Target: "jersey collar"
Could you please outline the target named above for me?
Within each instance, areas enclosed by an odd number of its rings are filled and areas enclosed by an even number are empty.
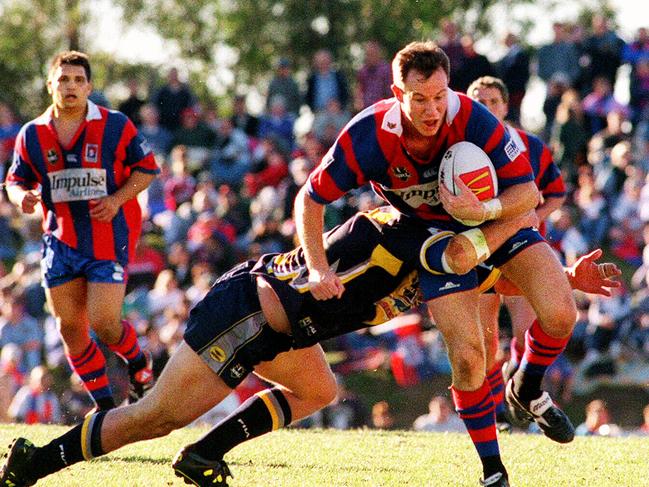
[[[401,121],[401,113],[399,101],[395,98],[393,98],[393,104],[386,112],[381,126],[382,130],[392,133],[400,137],[403,133],[403,129]],[[460,109],[460,100],[458,95],[454,91],[447,87],[447,104],[446,123],[450,126]]]
[[[101,120],[102,116],[100,111],[97,105],[88,99],[87,104],[87,114],[85,119],[86,121]],[[51,123],[53,110],[53,105],[50,105],[46,111],[33,122],[37,125],[47,125]]]

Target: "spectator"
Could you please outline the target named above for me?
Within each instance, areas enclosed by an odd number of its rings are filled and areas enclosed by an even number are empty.
[[[246,97],[242,95],[238,95],[234,97],[232,109],[233,114],[232,115],[231,120],[235,128],[243,131],[248,137],[257,138],[259,119],[249,113],[246,104]]]
[[[195,98],[189,87],[184,83],[180,81],[178,69],[174,67],[169,70],[167,78],[167,83],[156,92],[152,98],[152,102],[158,109],[160,116],[160,124],[172,133],[181,127],[181,113],[186,109],[194,106],[195,102]]]
[[[312,129],[313,133],[324,146],[328,146],[332,145],[341,130],[351,118],[350,114],[342,109],[338,101],[332,98],[327,103],[324,111],[320,112],[315,115]]]
[[[643,412],[643,423],[633,432],[636,434],[644,436],[649,436],[649,405],[648,405],[643,408],[642,414]]]
[[[20,364],[22,357],[22,351],[20,347],[13,343],[9,343],[0,349],[0,423],[6,423],[12,421],[8,414],[8,410],[12,400],[16,393],[23,384],[24,376],[20,369]]]
[[[548,227],[547,240],[560,256],[563,263],[570,265],[575,262],[578,255],[582,255],[588,251],[589,247],[584,237],[574,223],[575,218],[573,209],[564,206],[550,215],[548,222]]]
[[[122,102],[118,106],[118,110],[128,116],[135,125],[137,126],[141,124],[140,113],[140,109],[146,102],[144,98],[140,96],[140,88],[138,78],[129,78],[126,83],[130,95]]]
[[[16,421],[28,424],[53,424],[60,423],[62,419],[60,405],[59,401],[56,395],[50,390],[52,385],[52,377],[49,371],[44,366],[40,365],[31,370],[28,383],[19,390],[13,400],[9,408],[8,413],[11,418]]]
[[[506,34],[504,41],[507,51],[504,57],[499,60],[496,64],[496,70],[498,77],[504,81],[509,93],[509,106],[508,119],[517,124],[520,124],[520,108],[527,89],[527,85],[530,75],[530,60],[529,55],[519,41],[518,37],[511,32]]]
[[[603,240],[607,233],[610,222],[608,215],[608,206],[607,202],[596,185],[592,172],[589,168],[585,167],[580,172],[578,180],[578,188],[574,194],[575,203],[580,213],[579,227],[587,243],[587,248],[597,248],[602,244]],[[587,250],[583,248],[582,253]]]
[[[551,133],[550,144],[552,148],[558,165],[561,169],[563,177],[570,187],[574,188],[577,183],[578,169],[587,163],[587,147],[589,134],[586,128],[580,99],[576,90],[568,89],[562,96]]]
[[[446,18],[441,20],[441,33],[438,44],[442,48],[449,58],[450,66],[449,87],[456,89],[454,80],[456,79],[457,71],[461,66],[464,59],[464,55],[461,40],[461,34],[457,24],[449,19]]]
[[[192,174],[196,174],[206,168],[209,157],[216,142],[216,133],[201,120],[199,111],[194,108],[185,108],[181,113],[181,125],[173,134],[172,148],[182,144],[186,149],[187,162],[189,169]]]
[[[607,403],[599,398],[588,403],[585,410],[586,414],[585,421],[576,427],[575,434],[578,436],[603,436],[612,437],[621,436],[622,432],[618,425],[611,423],[611,418]]]
[[[376,429],[387,430],[392,430],[395,426],[395,420],[389,404],[387,401],[379,401],[373,405],[371,414],[372,422],[372,427]]]
[[[171,153],[171,176],[164,184],[164,197],[165,205],[168,209],[173,210],[177,209],[182,204],[191,200],[194,194],[197,184],[195,178],[191,175],[190,170],[189,152],[186,146],[182,145],[176,145]]]
[[[367,409],[359,397],[345,386],[344,379],[341,375],[336,374],[336,379],[338,390],[336,399],[329,405],[309,418],[306,424],[307,426],[326,427],[342,430],[357,429],[369,425]]]
[[[0,348],[12,342],[19,346],[22,352],[22,360],[20,364],[20,371],[23,373],[29,373],[32,369],[41,364],[41,350],[43,339],[43,331],[37,321],[25,312],[25,297],[20,288],[16,288],[13,292],[7,294],[4,298],[2,306],[2,315],[0,318]]]
[[[321,49],[314,54],[313,59],[313,67],[310,73],[307,81],[306,102],[314,114],[324,110],[328,101],[333,98],[338,100],[342,109],[346,109],[349,101],[349,90],[346,78],[342,72],[333,68],[332,64],[333,60],[331,52],[325,49]]]
[[[541,46],[537,53],[538,71],[539,77],[549,85],[555,75],[560,75],[565,81],[568,87],[573,87],[579,75],[579,61],[580,55],[579,48],[571,38],[566,25],[560,22],[553,22],[554,39],[551,43]]]
[[[270,83],[268,89],[266,103],[266,111],[271,113],[271,106],[272,102],[276,97],[280,97],[284,100],[287,112],[294,118],[298,117],[301,105],[301,99],[299,86],[293,77],[291,71],[291,62],[286,58],[280,58],[277,64],[275,74]]]
[[[134,255],[127,267],[127,273],[129,277],[127,285],[127,293],[138,287],[142,286],[146,288],[152,287],[156,278],[165,267],[164,256],[147,242],[146,235],[143,235],[136,246]]]
[[[469,86],[473,81],[483,76],[491,76],[495,75],[495,71],[492,65],[487,58],[487,57],[475,51],[474,40],[473,35],[466,34],[461,37],[461,43],[463,51],[463,60],[459,68],[457,68],[453,85],[454,89],[465,94]]]
[[[249,141],[247,135],[241,130],[235,127],[231,119],[224,119],[221,123],[217,132],[217,137],[211,165],[211,174],[216,184],[227,184],[236,188],[240,187],[244,176],[250,169],[252,160],[252,156],[249,147]]]
[[[585,79],[587,82],[602,78],[606,80],[610,86],[614,86],[616,81],[617,71],[622,61],[622,54],[625,47],[625,42],[611,29],[609,19],[602,14],[597,13],[593,15],[591,24],[592,32],[585,40],[583,46],[583,51],[585,55],[585,59],[583,65],[585,69]]]
[[[139,116],[141,122],[138,128],[142,135],[144,136],[154,152],[158,156],[167,156],[171,148],[173,137],[172,133],[159,123],[159,114],[158,110],[154,104],[149,103],[141,106]]]
[[[359,111],[375,103],[380,100],[393,97],[391,89],[392,79],[391,65],[384,59],[381,45],[375,40],[370,40],[365,43],[364,54],[364,63],[356,74],[355,110]]]
[[[274,141],[284,153],[288,154],[294,149],[294,134],[293,132],[295,120],[293,116],[286,111],[286,107],[285,100],[280,96],[276,96],[270,103],[270,111],[261,116],[259,121],[258,136],[261,139],[268,138]]]
[[[183,291],[179,289],[175,275],[171,269],[164,269],[158,274],[153,289],[148,294],[148,308],[151,316],[155,316],[160,314],[166,309],[179,309],[184,299],[184,295]]]
[[[544,141],[547,143],[550,139],[552,132],[552,128],[556,117],[557,111],[562,99],[563,95],[569,87],[569,81],[566,75],[560,72],[554,74],[547,83],[546,96],[543,105],[543,112],[546,118],[542,136]]]
[[[613,86],[607,78],[602,76],[597,76],[592,83],[592,92],[587,95],[582,102],[584,113],[586,117],[587,127],[591,136],[606,127],[606,118],[607,114],[615,110],[623,110],[624,108],[620,103],[615,100],[612,88]]]
[[[428,406],[429,412],[418,417],[413,424],[413,429],[417,431],[462,433],[467,431],[463,421],[455,414],[448,399],[443,396],[434,396],[430,401]]]

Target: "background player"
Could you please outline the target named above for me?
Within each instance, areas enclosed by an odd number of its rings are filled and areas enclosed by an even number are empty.
[[[321,235],[324,207],[350,190],[370,181],[376,192],[396,208],[427,226],[442,231],[466,228],[452,218],[479,221],[508,218],[537,207],[538,195],[529,162],[512,141],[502,124],[481,105],[448,89],[449,62],[443,51],[432,42],[414,42],[398,52],[393,61],[393,99],[381,101],[361,112],[345,127],[297,197],[295,210],[297,230],[307,258],[312,292],[316,298],[325,299],[342,295],[345,288],[330,268],[322,247]],[[443,335],[448,348],[453,378],[452,392],[459,415],[464,420],[482,462],[485,482],[489,485],[507,485],[507,473],[500,456],[490,387],[485,375],[485,355],[480,328],[476,271],[451,268],[437,248],[421,248],[428,258],[420,273],[420,285],[430,313]],[[541,319],[531,332],[539,347],[526,349],[531,367],[521,367],[511,398],[525,414],[532,414],[548,437],[561,442],[572,441],[574,428],[565,414],[547,399],[540,386],[544,372],[565,346],[576,319],[576,309],[569,285],[556,257],[537,231],[528,228],[514,236],[490,258],[489,263],[499,267],[534,304]],[[437,173],[441,158],[449,146],[464,139],[476,144],[489,155],[495,167],[501,191],[498,197],[483,203],[457,179],[461,193],[453,196],[444,186],[437,188]],[[480,230],[476,229],[474,244],[479,255],[490,255],[482,244]],[[543,282],[531,276],[545,276]]]
[[[509,93],[503,81],[492,76],[484,76],[474,81],[467,90],[467,95],[486,106],[507,129],[512,139],[528,158],[532,167],[536,184],[541,194],[541,200],[535,211],[540,221],[539,232],[545,237],[545,220],[554,211],[562,206],[566,196],[566,189],[560,170],[554,162],[549,148],[535,135],[505,123],[508,110]],[[500,364],[495,359],[498,348],[499,334],[498,319],[501,301],[499,295],[492,293],[487,293],[480,296],[481,320],[483,327],[487,357],[487,375],[496,404],[496,411],[499,428],[507,429],[507,421],[504,400],[504,384],[516,370],[524,350],[525,334],[536,318],[533,308],[524,296],[507,296],[502,299],[508,310],[511,317],[513,336],[511,344],[511,359],[507,368],[508,373],[504,379]]]
[[[108,409],[115,406],[106,374],[106,360],[89,333],[89,328],[112,350],[127,362],[131,386],[129,400],[140,398],[153,379],[148,359],[139,347],[135,330],[128,322],[119,322],[126,281],[125,268],[140,234],[141,212],[135,196],[148,186],[158,171],[154,158],[146,142],[125,115],[99,107],[87,99],[92,89],[90,64],[87,55],[74,51],[59,53],[51,63],[46,85],[53,104],[39,117],[23,126],[16,140],[13,161],[7,176],[7,192],[10,200],[25,214],[34,213],[40,201],[43,212],[43,243],[42,275],[49,308],[56,319],[65,345],[66,356],[72,368],[80,377],[99,409]]]
[[[129,443],[164,435],[187,424],[225,398],[254,367],[255,372],[277,385],[253,397],[196,443],[183,449],[174,464],[176,472],[198,485],[226,485],[227,468],[222,455],[238,444],[288,424],[328,404],[335,396],[336,384],[319,346],[313,346],[320,340],[384,321],[419,304],[415,267],[418,256],[402,229],[394,229],[394,213],[377,210],[358,215],[325,236],[328,257],[340,262],[339,275],[347,286],[345,307],[337,300],[317,301],[307,291],[304,255],[299,247],[290,253],[265,255],[258,261],[241,264],[221,277],[203,301],[192,311],[185,337],[152,391],[138,403],[107,412],[101,411],[87,417],[85,421],[43,447],[37,448],[22,438],[15,443],[0,474],[0,482],[10,481],[17,487],[33,484],[36,480],[77,462],[107,453]],[[576,286],[596,292],[616,283],[600,276],[599,268],[592,260],[582,259],[574,272]],[[530,224],[529,217],[490,225],[483,229],[489,245],[494,248],[521,227]],[[298,348],[284,353],[290,347]]]

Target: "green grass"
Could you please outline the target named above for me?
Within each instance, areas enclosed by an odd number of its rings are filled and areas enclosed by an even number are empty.
[[[226,456],[235,477],[231,482],[231,486],[280,486],[284,487],[331,486],[476,486],[481,473],[477,456],[467,435],[402,432],[306,430],[283,430],[241,445]],[[605,487],[618,486],[649,486],[647,466],[649,439],[637,438],[578,438],[570,445],[558,445],[541,436],[515,435],[501,437],[501,448],[514,487],[571,486]],[[80,463],[40,482],[38,486],[75,487],[80,486],[123,487],[180,486],[185,484],[174,476],[169,461],[180,447],[200,436],[204,430],[184,429],[162,439],[131,445],[90,463]],[[8,445],[15,435],[24,435],[40,445],[66,430],[60,427],[5,425],[0,428],[0,446]]]

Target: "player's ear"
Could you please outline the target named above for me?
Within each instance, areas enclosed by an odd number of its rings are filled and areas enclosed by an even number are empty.
[[[394,95],[398,100],[400,102],[404,101],[403,100],[403,96],[404,92],[401,88],[394,84],[391,84],[391,89]]]
[[[49,95],[52,95],[52,83],[50,79],[48,78],[46,83],[47,91]]]

